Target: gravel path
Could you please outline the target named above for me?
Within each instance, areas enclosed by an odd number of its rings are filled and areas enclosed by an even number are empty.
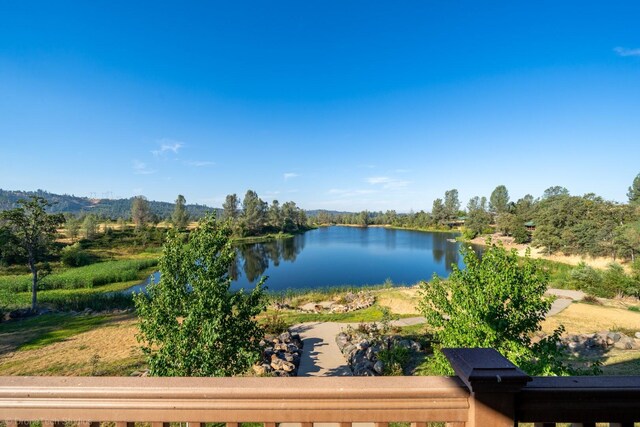
[[[359,323],[315,322],[309,322],[296,325],[291,328],[293,333],[299,333],[303,341],[304,345],[297,376],[351,376],[351,371],[346,362],[335,341],[336,335],[348,326],[357,327]],[[408,318],[390,322],[394,326],[406,326],[413,325],[425,322],[424,318],[418,317]]]
[[[351,376],[351,372],[335,341],[336,335],[348,326],[357,327],[359,323],[315,322],[308,322],[292,326],[292,332],[299,333],[303,341],[304,346],[298,371],[298,376]],[[546,294],[558,296],[547,315],[552,316],[559,313],[575,301],[582,300],[585,296],[584,292],[560,289],[549,289]],[[421,317],[405,318],[390,323],[395,326],[406,326],[424,323],[425,319]]]

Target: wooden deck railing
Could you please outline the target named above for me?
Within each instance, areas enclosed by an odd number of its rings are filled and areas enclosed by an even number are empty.
[[[459,377],[337,377],[315,378],[115,378],[93,377],[0,377],[0,419],[9,427],[30,421],[44,421],[43,427],[62,421],[77,421],[84,427],[103,421],[116,422],[119,427],[135,422],[151,422],[154,426],[171,422],[203,423],[208,422],[225,422],[231,427],[243,422],[264,422],[266,427],[275,427],[275,423],[300,423],[304,427],[310,427],[312,423],[338,423],[343,427],[351,423],[368,422],[384,427],[390,422],[411,422],[416,427],[424,427],[428,421],[445,422],[449,426],[512,426],[518,422],[533,422],[541,426],[561,422],[591,423],[597,421],[611,422],[621,426],[632,426],[634,421],[640,421],[640,377],[590,377],[530,378],[492,349],[450,349],[446,354]]]

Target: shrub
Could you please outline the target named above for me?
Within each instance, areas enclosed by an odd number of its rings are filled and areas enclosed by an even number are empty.
[[[522,261],[515,250],[508,252],[501,246],[493,244],[484,253],[481,259],[471,250],[462,248],[466,270],[461,270],[455,266],[448,280],[444,281],[436,276],[430,283],[421,283],[421,295],[420,308],[427,321],[434,329],[434,355],[429,362],[433,371],[442,374],[452,374],[452,369],[440,349],[450,347],[492,347],[531,375],[558,375],[573,371],[562,363],[562,353],[558,346],[562,328],[557,329],[553,334],[533,344],[531,336],[539,330],[551,303],[544,296],[548,281],[547,275],[528,254]]]
[[[64,247],[61,252],[61,260],[63,264],[69,267],[78,267],[90,264],[92,260],[91,256],[85,251],[84,251],[79,243],[74,244],[69,246]]]
[[[606,292],[603,288],[602,276],[600,272],[582,262],[580,264],[570,271],[569,280],[571,288],[582,290],[590,294],[601,297],[606,297],[608,296]]]

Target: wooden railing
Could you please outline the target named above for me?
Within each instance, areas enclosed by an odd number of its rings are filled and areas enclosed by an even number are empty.
[[[632,426],[634,421],[640,421],[640,377],[592,377],[530,378],[492,349],[448,349],[446,353],[458,377],[337,377],[315,378],[115,378],[93,377],[0,377],[0,419],[9,427],[30,421],[43,421],[44,427],[60,421],[77,421],[84,427],[103,421],[117,422],[118,427],[135,422],[151,422],[154,426],[171,422],[187,422],[191,425],[207,422],[223,422],[232,427],[243,422],[257,422],[273,427],[278,423],[301,423],[302,427],[309,427],[314,423],[339,423],[340,427],[345,427],[351,423],[368,422],[384,427],[391,422],[411,422],[416,427],[425,427],[427,422],[443,422],[450,426],[512,426],[518,422],[532,422],[540,426],[552,425],[556,422],[592,423],[596,421],[612,422],[620,426]]]

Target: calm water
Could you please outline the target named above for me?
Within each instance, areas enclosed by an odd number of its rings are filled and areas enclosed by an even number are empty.
[[[429,280],[435,273],[442,277],[448,277],[453,265],[463,266],[459,242],[455,242],[456,233],[436,233],[373,228],[340,227],[336,226],[316,229],[290,239],[239,246],[236,262],[232,269],[233,288],[249,287],[264,275],[269,276],[266,283],[269,290],[276,291],[291,288],[307,288],[346,285],[382,284],[388,277],[395,284],[414,284],[421,280]],[[127,292],[143,290],[148,281],[127,290]],[[154,280],[158,281],[159,275],[155,274]]]
[[[374,227],[370,228],[340,227],[336,226],[316,229],[290,239],[259,244],[241,245],[233,273],[233,288],[247,287],[263,275],[270,276],[266,283],[270,290],[280,290],[290,288],[307,288],[344,285],[382,284],[388,277],[395,284],[414,284],[419,281],[430,279],[434,273],[444,277],[449,275],[452,264],[462,266],[462,257],[459,252],[461,243],[453,241],[457,233],[434,233],[387,229]]]

